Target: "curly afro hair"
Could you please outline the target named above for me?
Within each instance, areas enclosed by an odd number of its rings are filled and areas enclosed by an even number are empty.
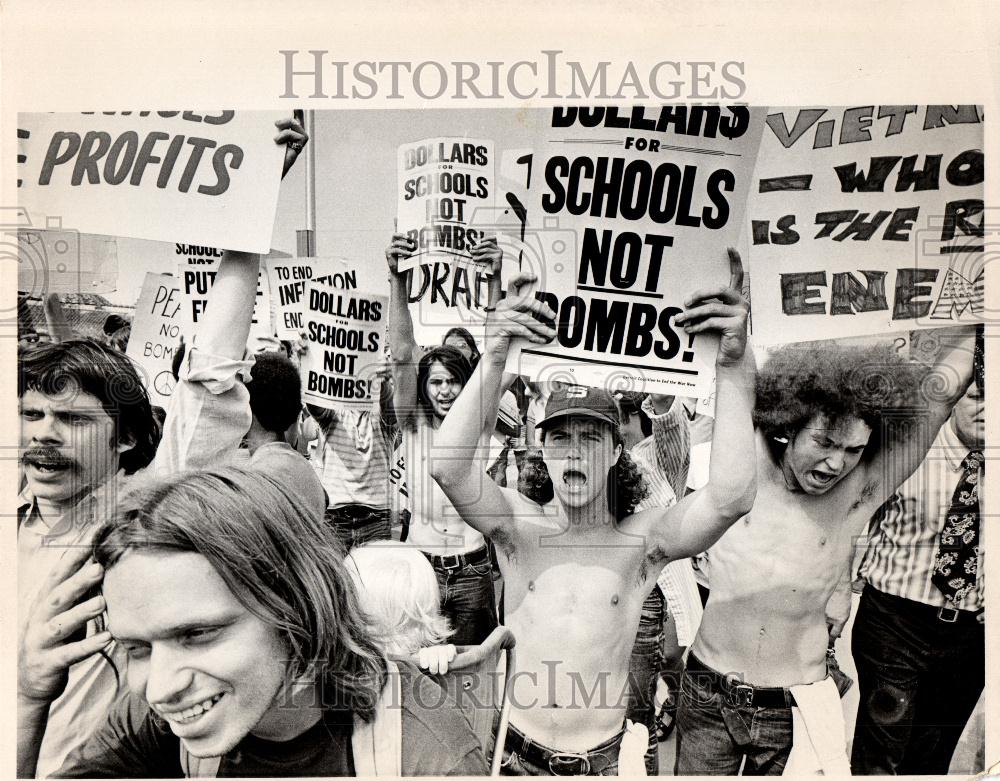
[[[607,506],[618,523],[635,512],[636,508],[649,493],[649,488],[638,465],[633,461],[627,451],[623,450],[618,462],[608,470]],[[554,490],[547,466],[541,455],[541,450],[529,453],[519,474],[518,491],[539,504],[546,504],[554,498]],[[624,444],[617,425],[613,432],[615,444]]]
[[[909,417],[917,410],[922,373],[921,367],[898,355],[892,346],[884,344],[864,346],[848,345],[826,341],[784,345],[774,351],[757,375],[755,408],[753,414],[754,425],[766,438],[775,457],[780,457],[780,450],[817,414],[825,415],[831,423],[847,417],[857,417],[873,430],[862,458],[869,459],[881,448],[884,439],[883,420]]]

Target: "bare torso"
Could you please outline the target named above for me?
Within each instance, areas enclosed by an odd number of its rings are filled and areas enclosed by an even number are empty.
[[[438,556],[448,556],[472,552],[485,546],[485,539],[482,534],[464,522],[441,488],[431,476],[427,464],[431,458],[455,457],[454,455],[441,453],[434,448],[434,431],[430,423],[421,421],[417,430],[404,430],[404,451],[406,462],[411,515],[407,542],[427,553]],[[483,450],[484,439],[477,454]]]
[[[874,508],[869,497],[875,492],[865,468],[858,467],[824,495],[811,496],[789,490],[759,435],[757,447],[758,489],[753,511],[731,527],[709,552],[710,595],[692,652],[713,670],[740,675],[748,683],[763,686],[788,686],[820,680],[826,676],[826,651],[828,643],[826,604],[845,572],[855,536],[861,533]]]
[[[612,526],[583,530],[559,531],[567,524],[550,504],[539,518],[540,507],[523,499],[523,514],[519,514],[516,545],[502,533],[494,536],[505,584],[505,621],[517,638],[517,671],[513,683],[511,724],[536,741],[563,751],[586,751],[618,733],[623,725],[627,699],[627,675],[643,602],[655,583],[659,568],[645,561],[645,548],[640,538],[628,536]]]

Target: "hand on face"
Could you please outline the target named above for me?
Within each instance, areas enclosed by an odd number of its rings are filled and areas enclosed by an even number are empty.
[[[20,631],[18,665],[18,697],[39,702],[52,702],[61,695],[67,683],[69,667],[99,651],[110,643],[111,637],[106,630],[81,639],[88,621],[97,617],[104,611],[105,603],[102,596],[94,594],[100,587],[104,569],[90,559],[90,548],[87,544],[68,549],[43,585]]]

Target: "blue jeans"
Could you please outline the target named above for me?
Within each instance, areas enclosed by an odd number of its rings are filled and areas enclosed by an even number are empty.
[[[985,627],[977,621],[974,613],[963,613],[953,622],[941,620],[933,607],[881,592],[869,585],[864,589],[853,630],[852,650],[858,671],[860,702],[853,744],[852,771],[855,775],[946,774],[959,739],[983,689],[985,673]]]
[[[344,547],[346,554],[355,547],[374,540],[389,540],[391,536],[391,513],[389,509],[376,509],[363,505],[356,504],[327,509],[325,516],[327,523],[331,524],[337,537]]]
[[[509,725],[500,773],[504,776],[544,776],[561,775],[594,776],[618,776],[618,755],[624,731],[586,752],[577,754],[559,752],[533,741],[514,727]]]
[[[661,648],[665,613],[664,596],[657,585],[644,602],[637,634],[630,659],[628,683],[629,694],[626,718],[634,722],[646,725],[649,731],[649,742],[645,758],[647,774],[651,776],[659,774],[658,752],[658,742],[656,734],[654,697],[661,666]]]
[[[474,645],[482,643],[498,625],[495,607],[495,595],[492,568],[487,553],[483,561],[472,564],[467,563],[457,568],[445,567],[431,559],[439,585],[442,613],[455,631],[449,640],[456,645]],[[474,557],[480,555],[477,551],[467,555]]]
[[[763,707],[734,704],[707,675],[698,672],[686,673],[682,677],[677,719],[677,756],[674,775],[737,775],[745,758],[743,775],[781,775],[792,747],[792,720],[791,707]],[[842,695],[851,684],[851,680],[841,673],[834,660],[828,657],[829,671],[834,678]]]

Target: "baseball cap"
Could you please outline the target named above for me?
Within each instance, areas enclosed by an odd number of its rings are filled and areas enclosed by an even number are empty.
[[[581,385],[560,385],[552,390],[546,404],[543,420],[536,425],[543,430],[555,420],[566,417],[590,418],[618,426],[620,422],[619,412],[613,396],[607,390]]]

